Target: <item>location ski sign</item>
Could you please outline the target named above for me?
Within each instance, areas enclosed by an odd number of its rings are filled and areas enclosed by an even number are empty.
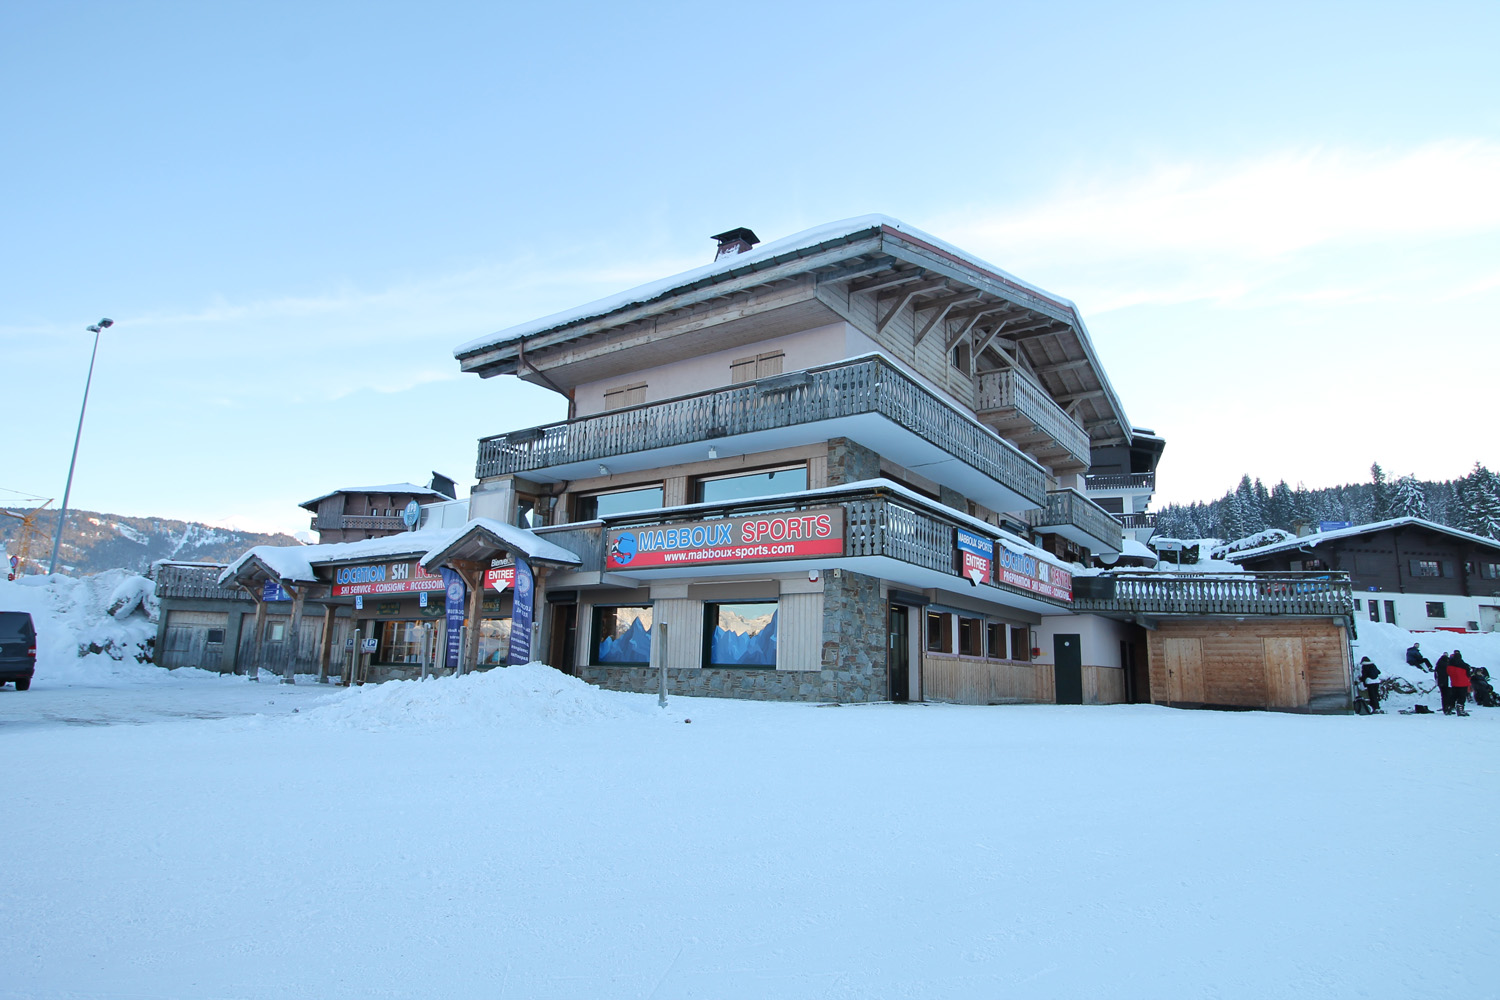
[[[999,582],[1056,600],[1072,602],[1072,577],[1070,573],[1030,555],[1013,551],[1002,544],[996,543],[999,567]]]
[[[425,571],[416,560],[384,564],[345,566],[335,569],[332,591],[334,597],[422,592],[444,590],[442,577]]]
[[[613,529],[606,531],[607,567],[612,570],[664,567],[837,556],[844,555],[844,509],[828,508],[662,525]]]
[[[955,546],[962,575],[976,584],[991,582],[994,551],[994,541],[984,536],[959,528],[955,528]]]

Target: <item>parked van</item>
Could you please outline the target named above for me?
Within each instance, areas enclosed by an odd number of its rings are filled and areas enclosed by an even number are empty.
[[[25,612],[0,611],[0,686],[7,682],[14,682],[18,690],[24,691],[29,688],[35,669],[36,647],[36,634],[31,615]]]

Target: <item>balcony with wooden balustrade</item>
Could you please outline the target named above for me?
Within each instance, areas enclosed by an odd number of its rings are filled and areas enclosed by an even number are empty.
[[[1123,528],[1115,517],[1074,489],[1049,491],[1045,508],[1023,512],[1027,522],[1037,533],[1059,535],[1095,553],[1119,553],[1123,544]]]
[[[1054,476],[1072,475],[1083,471],[1090,465],[1090,440],[1088,432],[1053,399],[1040,384],[1023,372],[1009,370],[982,374],[976,377],[976,408],[980,419],[1052,471]]]
[[[1128,615],[1281,615],[1351,617],[1353,613],[1352,583],[1346,573],[1284,573],[1252,574],[1114,573],[1075,578],[1073,610]]]

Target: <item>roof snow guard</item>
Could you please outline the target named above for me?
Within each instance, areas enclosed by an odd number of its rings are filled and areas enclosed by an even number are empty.
[[[546,352],[638,324],[649,324],[717,299],[780,282],[813,279],[820,288],[835,284],[842,294],[892,295],[953,323],[994,327],[992,338],[1023,346],[1036,374],[1055,398],[1074,399],[1086,426],[1102,428],[1094,437],[1131,441],[1132,426],[1099,361],[1077,306],[905,223],[885,215],[868,215],[819,226],[780,240],[718,256],[714,263],[463,343],[454,352],[463,370],[485,377],[534,371],[547,366]],[[747,241],[744,229],[719,235],[724,244]],[[830,323],[839,317],[836,309],[828,314]]]

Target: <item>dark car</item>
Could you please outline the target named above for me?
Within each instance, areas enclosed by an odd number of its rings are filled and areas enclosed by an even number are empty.
[[[7,682],[14,682],[18,690],[25,691],[30,687],[35,668],[36,650],[36,634],[31,615],[25,612],[0,611],[0,686]]]

